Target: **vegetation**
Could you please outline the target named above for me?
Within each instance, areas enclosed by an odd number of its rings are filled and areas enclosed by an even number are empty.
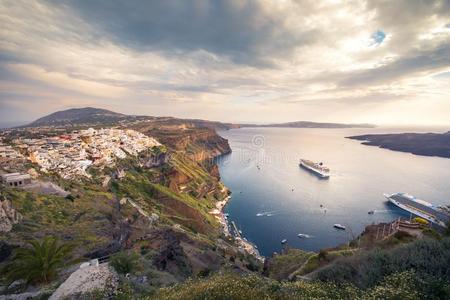
[[[268,267],[267,274],[270,278],[278,280],[287,279],[290,274],[291,274],[301,267],[310,257],[315,254],[312,252],[306,252],[302,250],[298,249],[290,249],[281,255],[277,255],[272,258],[270,262],[270,266]]]
[[[67,244],[60,244],[54,237],[45,237],[42,241],[34,240],[29,242],[28,247],[24,247],[16,250],[12,262],[5,267],[4,271],[6,274],[10,284],[15,281],[20,279],[25,280],[26,284],[35,283],[42,283],[47,284],[53,280],[56,277],[58,270],[66,264],[66,260],[72,248]]]
[[[341,283],[350,283],[362,288],[366,288],[373,287],[385,277],[397,272],[403,272],[411,270],[417,270],[416,276],[420,284],[421,292],[425,294],[436,293],[443,293],[450,297],[450,269],[449,265],[450,259],[450,238],[439,240],[426,238],[407,244],[401,245],[393,249],[376,249],[358,254],[350,257],[342,258],[329,266],[322,269],[318,272],[317,277],[321,281]]]
[[[0,237],[0,241],[6,244],[2,264],[7,263],[0,276],[6,275],[9,282],[21,279],[28,284],[47,284],[54,280],[71,252],[71,247],[60,243],[54,238],[46,238],[41,241],[34,240],[10,256],[11,249],[32,238],[53,235],[70,239],[76,247],[75,257],[98,257],[111,252],[110,245],[118,246],[118,237],[130,237],[125,242],[132,250],[120,252],[112,256],[110,264],[120,274],[133,274],[121,277],[116,299],[133,299],[146,297],[153,299],[450,299],[450,238],[442,238],[439,233],[430,229],[423,230],[425,239],[420,241],[406,233],[398,233],[383,241],[372,242],[372,250],[363,249],[366,245],[358,240],[353,240],[354,250],[347,247],[325,250],[315,253],[294,249],[285,250],[283,254],[274,256],[265,267],[264,277],[261,273],[261,264],[252,257],[239,252],[232,241],[220,235],[218,222],[210,213],[216,202],[226,197],[226,191],[208,166],[197,161],[209,150],[218,150],[205,139],[194,142],[157,147],[137,157],[129,157],[119,161],[115,167],[102,169],[90,168],[93,180],[68,181],[54,175],[41,175],[71,192],[68,196],[47,195],[16,189],[5,189],[4,194],[24,217],[22,222]],[[171,154],[168,163],[151,169],[143,168],[148,155],[158,155],[163,153]],[[100,299],[106,296],[99,290],[84,295],[86,299]],[[150,216],[157,214],[159,218],[147,218],[130,203],[136,204]],[[174,144],[183,139],[179,131],[175,129],[176,137],[172,139]],[[303,275],[312,281],[293,281]],[[125,172],[125,177],[115,176],[119,169]],[[112,177],[109,184],[102,185],[106,176]],[[160,133],[162,139],[166,134],[162,129]],[[182,283],[188,276],[193,278]],[[129,201],[120,202],[123,197]]]
[[[450,236],[450,221],[447,223],[447,227],[444,234],[447,236]]]
[[[202,279],[190,280],[180,285],[168,288],[161,289],[154,295],[146,299],[170,300],[174,299],[233,299],[237,300],[244,299],[316,299],[422,299],[423,295],[418,288],[418,282],[416,278],[416,273],[412,271],[406,271],[401,273],[396,273],[386,278],[370,289],[362,289],[350,284],[338,284],[330,282],[306,282],[302,281],[292,282],[282,282],[276,281],[252,274],[250,275],[241,275],[234,273],[216,274],[206,279]]]
[[[120,274],[122,274],[133,273],[136,269],[138,265],[138,260],[139,256],[135,253],[134,252],[130,253],[124,252],[126,251],[122,251],[112,256],[111,259],[110,263],[113,268]]]

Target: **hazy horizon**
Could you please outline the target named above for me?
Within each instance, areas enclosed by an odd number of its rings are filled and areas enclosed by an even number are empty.
[[[361,124],[366,124],[374,125],[377,127],[389,129],[399,129],[412,130],[416,129],[415,132],[426,132],[427,130],[431,130],[435,132],[447,132],[447,130],[450,130],[450,125],[442,124],[435,124],[431,125],[425,124],[376,124],[372,123],[362,122]],[[30,120],[26,120],[6,121],[0,120],[0,129],[4,129],[27,125],[38,119],[47,116],[46,114],[35,119]],[[233,122],[210,119],[202,119],[208,121],[214,121],[226,123],[239,124],[252,124],[259,125],[278,124],[271,122],[265,121],[259,122]],[[281,123],[285,123],[301,121],[309,122],[326,123],[323,121],[299,120],[289,120]],[[162,116],[155,116],[158,117],[165,117],[184,118],[182,117],[166,115]],[[70,107],[66,109],[79,109],[83,107]],[[144,114],[140,114],[144,116],[155,117],[153,116]],[[344,122],[333,122],[339,124],[344,124]],[[120,111],[113,111],[119,113],[123,113]],[[188,119],[198,119],[196,118],[185,118]],[[349,124],[357,124],[355,123],[346,123]],[[140,115],[138,114],[130,114],[133,115]]]
[[[226,0],[208,1],[75,1],[4,1],[0,2],[0,119],[3,124],[26,123],[53,112],[70,108],[92,106],[128,114],[204,119],[236,123],[281,123],[301,120],[318,122],[361,123],[395,126],[450,126],[450,1],[346,1],[330,0],[314,1]]]

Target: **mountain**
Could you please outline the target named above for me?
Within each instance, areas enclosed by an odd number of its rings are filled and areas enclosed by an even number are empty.
[[[375,125],[363,123],[364,124],[356,124],[334,123],[324,123],[320,122],[300,121],[293,122],[282,123],[268,124],[261,125],[251,124],[243,124],[239,126],[244,127],[268,127],[289,128],[372,128],[376,127]]]
[[[43,117],[27,125],[21,127],[59,126],[87,124],[112,123],[119,121],[126,120],[131,121],[147,119],[152,119],[153,122],[175,125],[185,124],[194,126],[219,130],[226,130],[234,128],[249,127],[267,127],[290,128],[372,128],[376,125],[366,124],[323,123],[319,122],[300,121],[283,123],[267,124],[238,124],[226,123],[197,119],[182,119],[170,117],[160,117],[140,116],[128,115],[114,112],[104,109],[88,107],[84,108],[78,108],[59,111]]]
[[[352,136],[347,138],[363,141],[362,144],[367,145],[376,146],[396,151],[407,152],[418,155],[431,156],[436,156],[450,158],[450,130],[449,132],[440,134],[441,133],[411,133],[389,134],[382,134],[366,135]]]
[[[77,108],[60,111],[53,113],[38,119],[31,123],[20,127],[60,126],[88,124],[108,124],[120,121],[134,121],[143,120],[152,121],[155,126],[166,125],[180,126],[184,125],[200,128],[220,129],[222,130],[239,127],[241,126],[228,123],[223,123],[214,121],[210,121],[198,119],[182,119],[171,117],[159,117],[143,116],[129,115],[118,113],[104,109],[89,107]]]
[[[127,118],[128,116],[124,114],[114,112],[104,109],[95,108],[89,107],[83,108],[78,108],[61,111],[56,112],[38,119],[26,126],[29,127],[50,126],[87,123],[100,123],[116,121]]]

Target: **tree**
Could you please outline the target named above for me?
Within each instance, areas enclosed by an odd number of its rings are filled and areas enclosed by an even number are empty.
[[[71,251],[72,247],[67,244],[60,244],[56,238],[52,237],[45,237],[42,241],[36,240],[30,241],[26,247],[20,248],[15,251],[13,259],[4,269],[10,284],[15,281],[21,279],[25,280],[26,284],[35,283],[42,283],[47,284],[55,278],[59,269],[64,266]]]

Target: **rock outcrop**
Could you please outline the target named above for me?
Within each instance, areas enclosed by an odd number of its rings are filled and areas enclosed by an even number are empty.
[[[183,130],[164,130],[160,128],[146,131],[144,133],[155,137],[163,144],[176,151],[181,151],[190,158],[198,162],[203,161],[210,160],[218,156],[231,152],[231,149],[229,145],[228,140],[218,135],[214,129],[206,128],[194,128]]]
[[[18,224],[22,219],[22,215],[15,210],[12,206],[11,201],[10,201],[5,198],[4,198],[0,200],[0,232],[7,232],[11,231],[14,224]]]
[[[80,299],[81,295],[96,291],[99,291],[107,297],[113,296],[117,289],[119,279],[117,273],[107,264],[102,264],[97,266],[88,266],[79,269],[72,273],[66,281],[62,283],[49,299],[51,300],[68,299]]]
[[[169,155],[167,153],[163,152],[164,153],[160,153],[152,155],[149,158],[145,163],[144,166],[147,168],[152,168],[161,166],[167,163],[169,159]]]

